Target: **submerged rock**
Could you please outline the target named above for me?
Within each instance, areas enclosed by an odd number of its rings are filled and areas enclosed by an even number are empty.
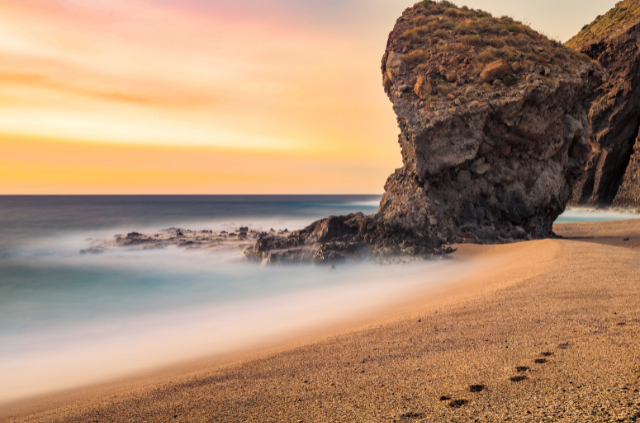
[[[458,242],[492,243],[551,236],[553,223],[571,198],[573,185],[592,155],[589,143],[588,100],[606,76],[598,65],[589,58],[548,39],[525,25],[508,18],[494,18],[482,11],[454,7],[452,3],[426,1],[404,11],[390,34],[382,62],[383,87],[393,105],[400,130],[399,142],[404,166],[389,176],[378,213],[372,216],[357,214],[323,219],[284,239],[267,234],[245,254],[252,259],[265,259],[272,251],[286,248],[286,242],[315,251],[311,257],[318,263],[339,261],[347,257],[383,257],[397,255],[421,257],[452,252],[446,245]]]
[[[640,124],[640,25],[640,0],[626,0],[620,2],[604,16],[599,17],[566,43],[567,45],[599,62],[609,73],[609,80],[599,88],[594,97],[589,113],[591,132],[590,142],[595,154],[587,163],[586,172],[579,180],[574,193],[574,204],[591,205],[640,206],[640,142],[638,135]]]

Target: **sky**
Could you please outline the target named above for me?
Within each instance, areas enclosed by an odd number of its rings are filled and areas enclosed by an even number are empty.
[[[380,64],[389,32],[404,9],[416,1],[393,0],[0,0],[0,194],[381,194],[386,179],[401,163],[395,115],[381,85]],[[460,0],[453,3],[513,17],[554,38],[565,42],[585,24],[612,8],[618,0]]]

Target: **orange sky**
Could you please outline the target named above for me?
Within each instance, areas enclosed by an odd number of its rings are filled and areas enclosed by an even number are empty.
[[[0,2],[0,194],[139,194],[310,193],[381,193],[386,177],[401,164],[395,116],[380,84],[379,67],[387,36],[397,16],[414,1],[366,0],[18,0]],[[564,33],[551,31],[558,16],[537,16],[525,1],[516,5],[500,0],[470,0],[464,4],[532,20],[535,27],[565,39],[593,17],[608,10],[616,1],[579,2],[581,12],[561,25]],[[558,8],[574,4],[574,0],[554,1]]]

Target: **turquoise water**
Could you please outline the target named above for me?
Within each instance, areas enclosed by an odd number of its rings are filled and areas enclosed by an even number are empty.
[[[640,214],[631,212],[608,210],[598,210],[587,208],[568,208],[556,221],[556,223],[573,223],[590,222],[611,221],[632,219],[636,219],[640,218]]]
[[[109,239],[115,234],[173,227],[220,230],[247,226],[253,229],[299,229],[319,218],[356,212],[375,214],[381,196],[201,196],[13,197],[0,197],[0,376],[0,402],[100,381],[192,358],[229,352],[362,313],[431,284],[441,283],[465,270],[461,262],[418,263],[405,266],[381,267],[368,263],[338,267],[337,272],[315,266],[268,267],[243,263],[240,250],[209,252],[170,248],[162,250],[112,250],[100,255],[79,255],[92,239]],[[629,217],[625,215],[571,212],[558,221],[576,221]]]
[[[371,264],[342,266],[335,272],[313,266],[269,267],[244,263],[241,250],[210,252],[171,248],[149,251],[118,249],[98,255],[79,255],[92,239],[104,239],[135,230],[156,230],[171,227],[220,230],[247,226],[254,229],[298,229],[322,217],[361,211],[369,215],[376,212],[381,196],[259,196],[151,197],[0,197],[0,376],[0,402],[60,389],[70,388],[192,358],[231,351],[361,312],[429,282],[428,278],[410,278],[416,272],[423,274],[429,264],[381,269]]]

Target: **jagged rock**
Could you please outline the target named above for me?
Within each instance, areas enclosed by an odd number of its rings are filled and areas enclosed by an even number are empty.
[[[574,181],[584,172],[585,161],[590,159],[589,130],[587,111],[589,98],[605,78],[600,66],[589,58],[548,39],[525,25],[505,17],[497,19],[485,12],[457,7],[447,2],[421,2],[403,12],[390,35],[382,62],[383,87],[393,105],[400,130],[399,142],[404,165],[388,178],[378,213],[372,216],[361,215],[335,216],[316,222],[286,239],[297,239],[296,249],[305,246],[314,250],[313,258],[316,263],[330,262],[350,257],[372,257],[385,262],[388,256],[398,255],[422,257],[453,252],[447,244],[458,242],[494,243],[551,236],[553,223],[571,198]],[[263,258],[269,251],[282,248],[282,241],[265,235],[246,253],[248,258]]]
[[[406,65],[404,73],[395,75],[394,82],[386,90],[396,112],[401,133],[399,138],[404,166],[389,177],[377,219],[386,226],[411,235],[441,240],[458,240],[463,232],[482,242],[498,242],[502,239],[523,238],[520,229],[534,237],[551,236],[553,222],[563,211],[572,194],[572,187],[590,154],[588,142],[588,118],[584,103],[605,77],[597,64],[509,18],[493,19],[486,13],[463,8],[459,9],[448,3],[429,3],[423,2],[405,11],[390,35],[382,68],[383,74],[388,71],[389,55],[398,60],[396,53],[410,47],[401,59]],[[439,101],[417,108],[411,96],[397,95],[398,88],[420,78],[432,78]],[[456,70],[459,83],[448,84],[446,74]],[[515,75],[510,61],[519,63],[515,68],[526,75],[524,79]],[[457,107],[451,99],[464,97],[466,101],[462,107]],[[500,52],[495,45],[502,45],[507,51],[503,58]],[[487,89],[482,82],[500,82]],[[443,70],[442,63],[450,63],[450,68]],[[518,234],[511,234],[518,227]]]
[[[419,98],[423,100],[428,99],[432,92],[432,86],[426,77],[419,77],[414,88],[414,92]]]
[[[618,191],[614,201],[614,205],[624,207],[636,207],[640,205],[640,136],[636,140],[634,147],[634,152],[631,157],[624,176],[623,182]]]
[[[351,235],[351,227],[346,224],[340,219],[330,215],[330,217],[316,222],[306,229],[307,240],[313,242],[322,243],[347,235]]]
[[[640,124],[640,30],[640,0],[626,0],[619,3],[605,15],[598,18],[565,44],[598,61],[609,73],[609,80],[599,88],[592,99],[593,103],[589,111],[590,137],[590,144],[594,151],[593,157],[587,162],[586,172],[576,184],[572,203],[582,205],[640,206],[640,189],[637,140]]]

